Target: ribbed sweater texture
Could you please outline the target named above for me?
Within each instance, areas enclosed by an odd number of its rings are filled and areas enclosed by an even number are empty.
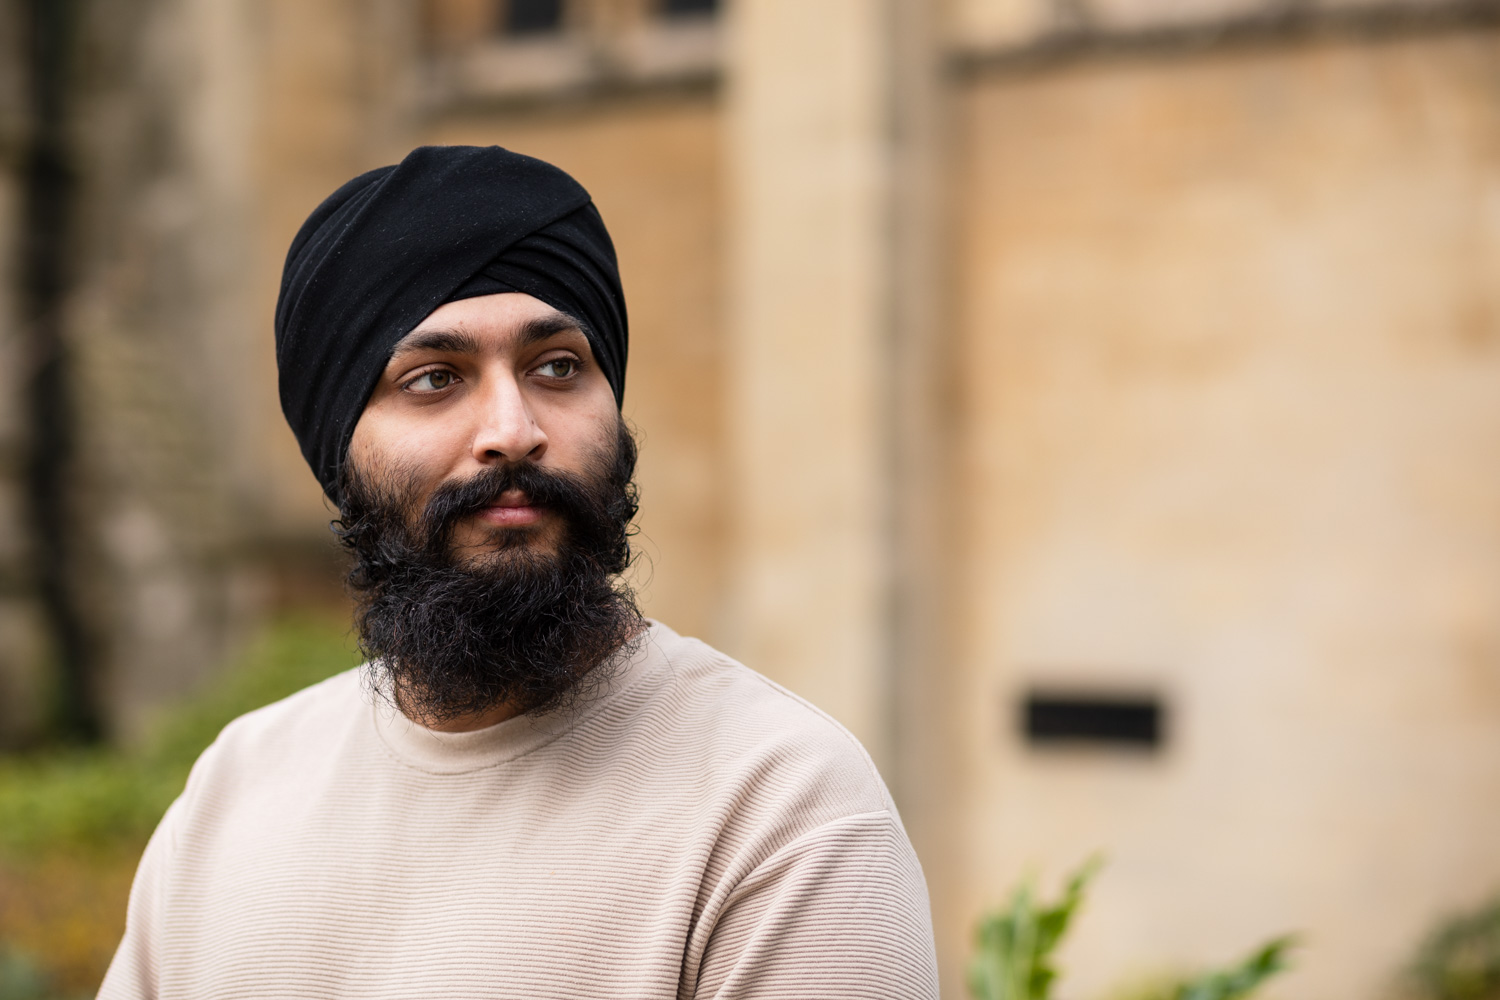
[[[125,935],[99,994],[101,1000],[247,998],[850,998],[930,1000],[938,995],[929,905],[921,870],[890,798],[866,753],[849,733],[814,707],[707,646],[654,622],[633,655],[578,704],[546,715],[517,717],[473,733],[440,733],[415,725],[369,688],[360,669],[350,671],[234,721],[203,754],[145,850],[132,891]]]

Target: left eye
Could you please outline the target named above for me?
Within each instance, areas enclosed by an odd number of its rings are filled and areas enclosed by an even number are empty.
[[[564,378],[576,373],[576,363],[573,359],[561,358],[545,362],[536,369],[538,373],[548,377]]]

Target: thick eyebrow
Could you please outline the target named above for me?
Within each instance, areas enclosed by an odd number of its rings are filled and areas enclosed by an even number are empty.
[[[432,351],[470,355],[480,353],[480,342],[471,334],[456,330],[435,329],[409,334],[397,344],[392,353],[393,360],[407,354],[423,351]],[[526,347],[562,332],[582,332],[582,325],[566,313],[556,312],[549,315],[528,320],[517,332],[518,346]]]
[[[397,344],[392,353],[393,359],[412,353],[424,351],[432,351],[463,354],[477,354],[480,348],[476,338],[469,334],[457,331],[436,329],[407,335]]]

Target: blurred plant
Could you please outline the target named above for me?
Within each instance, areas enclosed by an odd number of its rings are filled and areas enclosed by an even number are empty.
[[[56,983],[30,955],[12,946],[0,942],[0,1000],[60,1000],[77,998],[81,1000],[86,994],[81,992],[69,993],[61,991]]]
[[[1422,945],[1407,974],[1408,984],[1416,995],[1424,1000],[1500,1000],[1500,896],[1470,913],[1451,918],[1436,928]]]
[[[50,983],[38,965],[23,953],[11,947],[0,944],[0,1000],[47,1000],[51,993]]]
[[[969,988],[976,1000],[1046,1000],[1057,972],[1050,959],[1082,899],[1084,887],[1100,866],[1100,859],[1094,857],[1070,877],[1058,902],[1049,906],[1037,903],[1031,881],[1023,882],[1013,893],[1006,908],[982,919],[976,935],[977,952],[969,965]]]
[[[1282,936],[1268,942],[1238,964],[1224,969],[1207,972],[1176,984],[1163,994],[1160,1000],[1238,1000],[1249,995],[1268,979],[1287,968],[1287,953],[1295,943],[1294,936]]]
[[[1049,906],[1036,902],[1031,882],[1025,882],[1014,891],[1006,908],[981,920],[976,937],[977,951],[969,966],[969,990],[976,1000],[1048,1000],[1058,973],[1052,957],[1083,899],[1084,889],[1101,864],[1096,856],[1069,877],[1059,901]],[[1268,942],[1238,964],[1187,978],[1166,979],[1130,993],[1130,1000],[1241,1000],[1287,966],[1286,957],[1295,939],[1287,935]],[[1461,1000],[1493,1000],[1489,995]]]
[[[75,749],[0,760],[0,856],[20,857],[59,850],[106,849],[142,843],[184,783],[193,762],[226,723],[247,711],[276,700],[356,663],[344,626],[323,619],[287,619],[271,625],[234,665],[205,691],[165,713],[148,744],[135,753],[105,748]]]

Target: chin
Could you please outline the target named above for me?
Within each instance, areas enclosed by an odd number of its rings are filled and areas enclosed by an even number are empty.
[[[557,547],[549,532],[535,527],[499,528],[486,531],[484,537],[471,543],[454,546],[453,562],[461,568],[480,569],[509,565],[522,560],[556,557]]]

